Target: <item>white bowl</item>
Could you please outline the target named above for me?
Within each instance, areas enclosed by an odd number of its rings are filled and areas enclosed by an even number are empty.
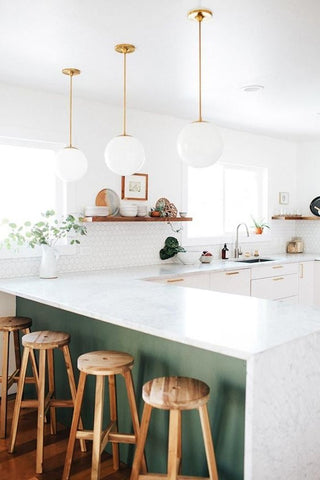
[[[196,263],[199,262],[200,252],[190,251],[186,251],[188,252],[178,252],[177,255],[178,260],[182,263],[186,265],[191,265]]]
[[[137,215],[137,206],[125,206],[121,207],[120,208],[120,215],[123,216],[128,216],[133,217]]]
[[[110,215],[110,207],[106,206],[88,206],[86,207],[85,208],[85,216],[106,216]]]

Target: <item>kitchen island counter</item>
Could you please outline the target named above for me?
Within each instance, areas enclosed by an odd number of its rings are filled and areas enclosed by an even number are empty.
[[[320,448],[320,411],[318,407],[320,395],[320,312],[318,308],[226,294],[152,282],[147,279],[193,272],[195,267],[166,264],[153,266],[59,275],[59,279],[43,280],[34,277],[0,280],[0,291],[17,296],[18,313],[31,315],[37,328],[41,327],[71,331],[72,340],[81,344],[85,352],[107,343],[109,348],[135,348],[136,366],[140,383],[156,374],[183,374],[196,376],[208,382],[217,396],[212,399],[211,409],[214,413],[214,428],[219,404],[223,411],[224,432],[233,431],[232,439],[227,440],[229,455],[222,451],[225,439],[220,441],[221,431],[214,431],[221,480],[228,479],[262,480],[290,478],[296,480],[303,478],[314,480],[318,479],[319,465],[318,452]],[[227,423],[236,417],[243,420],[245,443],[241,446],[241,430]],[[242,460],[234,462],[235,454],[240,454]],[[223,268],[235,268],[232,261]],[[201,270],[216,269],[212,265]],[[244,396],[240,393],[243,386]]]

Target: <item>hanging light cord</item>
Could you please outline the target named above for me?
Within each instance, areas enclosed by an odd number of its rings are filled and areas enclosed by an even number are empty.
[[[124,56],[123,73],[124,78],[123,95],[123,136],[125,136],[127,135],[126,130],[126,54],[128,53],[124,52]]]
[[[72,145],[72,95],[73,77],[73,73],[71,73],[70,76],[70,86],[69,105],[69,148],[73,148]]]
[[[197,19],[199,25],[199,29],[198,33],[199,37],[199,49],[198,53],[199,57],[199,106],[199,117],[198,121],[202,123],[202,45],[201,38],[202,40],[201,29],[202,21],[204,17],[202,13],[198,12],[196,19]]]

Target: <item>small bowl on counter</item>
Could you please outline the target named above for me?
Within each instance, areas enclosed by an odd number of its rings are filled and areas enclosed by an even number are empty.
[[[201,263],[205,263],[210,264],[213,259],[213,255],[208,251],[203,251],[200,257],[200,261]]]
[[[192,251],[187,251],[185,252],[178,252],[177,255],[177,259],[182,263],[186,265],[192,265],[198,263],[199,261],[200,252]]]

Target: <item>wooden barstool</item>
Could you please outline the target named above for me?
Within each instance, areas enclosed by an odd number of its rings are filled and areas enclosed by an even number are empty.
[[[8,391],[14,382],[18,382],[19,378],[21,363],[19,332],[21,332],[25,334],[30,333],[30,328],[32,324],[31,318],[23,317],[8,316],[6,317],[0,317],[0,332],[2,332],[2,370],[0,380],[2,386],[1,391],[0,433],[0,438],[5,438],[7,430],[7,405]],[[15,361],[15,371],[8,377],[9,360],[10,338],[11,333],[13,334]],[[33,377],[27,377],[26,380],[29,383],[37,383],[38,379],[37,369],[34,354],[31,357],[31,361],[33,372]]]
[[[70,338],[69,333],[48,331],[36,331],[28,334],[22,337],[22,342],[24,349],[22,358],[21,369],[13,415],[11,433],[9,444],[9,454],[14,451],[20,412],[20,408],[27,408],[34,407],[38,408],[37,425],[36,473],[43,473],[43,467],[44,420],[47,411],[50,410],[50,428],[51,434],[56,434],[56,407],[73,407],[76,394],[76,387],[69,348]],[[71,394],[71,399],[55,399],[54,359],[53,354],[54,349],[61,349],[64,357]],[[39,369],[38,400],[22,400],[23,389],[24,389],[27,364],[29,356],[34,356],[34,350],[39,350]],[[45,396],[46,370],[46,358],[48,362],[48,392]],[[82,452],[86,450],[84,439],[80,443]]]
[[[119,443],[128,443],[133,444],[137,442],[140,427],[137,410],[131,370],[135,359],[127,353],[112,351],[96,351],[81,355],[78,359],[78,367],[80,374],[78,387],[74,411],[62,480],[68,480],[70,476],[71,465],[72,461],[75,441],[75,438],[93,440],[92,455],[92,459],[91,480],[98,480],[100,477],[100,466],[101,454],[108,442],[112,442],[113,466],[114,470],[119,470]],[[118,432],[118,421],[116,394],[116,386],[115,375],[123,375],[125,382],[132,421],[134,434],[122,433]],[[96,377],[94,424],[92,431],[84,431],[78,428],[81,408],[86,380],[87,375],[93,375]],[[104,400],[105,377],[108,377],[110,410],[110,422],[106,429],[102,431],[103,410]],[[141,458],[143,471],[146,471],[146,467],[144,457]]]
[[[150,479],[151,475],[158,478],[155,474],[140,474],[140,468],[147,436],[151,414],[153,408],[161,409],[170,411],[169,422],[169,435],[167,469],[167,475],[158,475],[162,478],[173,480],[181,478],[189,478],[180,476],[181,456],[181,411],[187,410],[197,409],[199,412],[205,448],[210,480],[218,480],[216,464],[207,407],[210,389],[204,382],[192,378],[182,377],[162,377],[151,380],[144,385],[142,395],[145,402],[141,424],[140,433],[136,449],[130,480],[136,480],[146,478]],[[194,479],[198,477],[189,477]]]

